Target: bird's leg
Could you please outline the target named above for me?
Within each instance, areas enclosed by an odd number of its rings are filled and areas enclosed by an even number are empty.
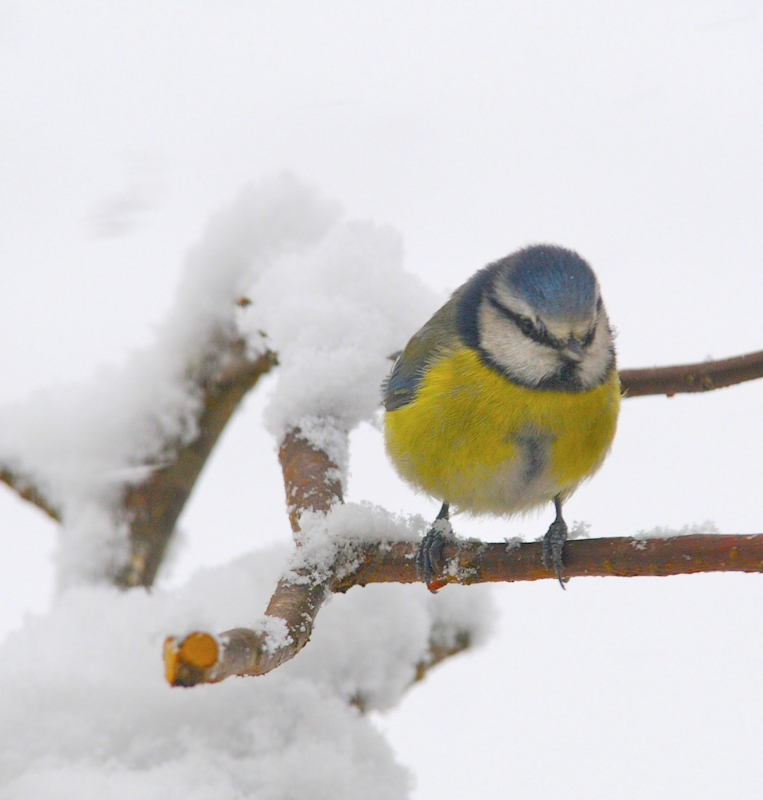
[[[553,569],[563,590],[568,579],[562,578],[563,562],[563,550],[568,534],[568,527],[562,516],[562,499],[558,494],[554,499],[556,517],[544,537],[543,542],[543,564],[549,570]]]
[[[429,590],[435,593],[448,582],[442,580],[443,566],[443,548],[446,541],[453,538],[453,533],[449,518],[449,504],[444,502],[432,526],[422,540],[416,558],[416,568],[418,577],[426,583]]]

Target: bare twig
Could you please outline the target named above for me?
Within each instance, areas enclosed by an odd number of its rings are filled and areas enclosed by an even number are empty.
[[[760,351],[728,359],[668,367],[625,370],[620,371],[621,384],[626,397],[632,397],[663,394],[669,397],[679,393],[704,392],[763,377],[763,351]]]

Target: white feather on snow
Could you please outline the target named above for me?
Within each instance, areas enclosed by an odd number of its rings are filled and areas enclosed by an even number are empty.
[[[233,798],[326,800],[337,797],[382,800],[406,797],[410,779],[376,729],[347,702],[361,699],[367,708],[386,708],[396,703],[415,676],[415,666],[425,655],[431,638],[467,630],[479,641],[490,610],[481,587],[431,596],[423,586],[372,586],[333,598],[318,616],[312,640],[296,659],[262,678],[235,679],[190,690],[172,689],[164,682],[159,654],[167,631],[218,630],[256,621],[284,565],[285,551],[249,555],[223,567],[198,573],[183,590],[171,593],[120,592],[103,586],[70,589],[47,617],[32,619],[0,647],[0,742],[0,779],[2,800],[108,797],[119,798]]]

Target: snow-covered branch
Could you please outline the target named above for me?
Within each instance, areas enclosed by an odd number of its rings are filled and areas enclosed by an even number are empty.
[[[145,481],[129,488],[122,501],[122,510],[129,523],[129,560],[115,578],[115,584],[126,587],[152,585],[174,531],[177,520],[192,492],[198,478],[222,431],[245,395],[277,362],[274,354],[268,350],[256,357],[248,356],[245,343],[240,339],[230,343],[224,369],[201,385],[202,406],[197,425],[198,434],[192,441],[177,446],[167,464],[152,472]]]
[[[340,472],[337,466],[324,450],[313,445],[298,428],[288,431],[279,449],[279,459],[282,469],[287,502],[287,508],[297,543],[299,545],[300,517],[304,511],[328,513],[332,506],[343,501],[343,491]]]
[[[50,503],[32,479],[19,473],[7,466],[0,466],[0,482],[4,483],[22,499],[30,503],[42,511],[55,521],[61,521],[60,511]]]
[[[63,524],[59,557],[64,584],[109,582],[122,587],[152,586],[182,510],[220,434],[247,392],[278,362],[278,381],[264,416],[278,445],[295,545],[291,566],[280,578],[260,624],[216,635],[200,632],[168,640],[165,653],[169,682],[182,685],[221,680],[231,674],[264,674],[294,657],[310,638],[318,612],[328,595],[371,583],[416,581],[413,557],[426,521],[393,519],[385,510],[343,504],[342,483],[348,467],[348,433],[361,422],[378,420],[379,387],[390,366],[389,357],[442,301],[403,269],[400,237],[388,228],[342,219],[337,205],[290,176],[282,175],[248,187],[212,220],[198,244],[190,250],[175,307],[150,348],[137,353],[119,369],[103,370],[92,385],[48,392],[4,412],[0,434],[0,480]],[[657,575],[720,570],[762,571],[763,549],[760,538],[704,536],[673,539],[606,539],[570,542],[565,552],[567,575]],[[710,390],[763,376],[763,351],[727,360],[666,368],[621,371],[626,397]],[[539,544],[489,544],[461,541],[446,547],[450,583],[533,580],[551,577],[542,566]],[[468,645],[471,628],[451,626],[445,639],[431,638],[429,654],[416,659],[420,671]]]
[[[565,575],[570,578],[616,576],[620,577],[665,576],[706,572],[741,572],[758,573],[763,571],[763,534],[743,535],[696,534],[666,538],[641,538],[617,537],[570,541],[565,548]],[[216,636],[196,631],[183,639],[168,639],[164,649],[167,679],[171,684],[185,686],[219,681],[232,675],[262,675],[295,655],[305,645],[315,618],[316,588],[307,579],[299,599],[289,610],[295,620],[302,618],[299,641],[284,640],[274,648],[272,632],[265,625],[259,630],[238,628]],[[445,545],[444,555],[448,565],[448,582],[464,584],[529,581],[556,578],[542,565],[542,543],[487,543],[465,540]],[[414,542],[365,544],[354,550],[355,569],[347,571],[348,554],[344,553],[335,568],[333,580],[321,585],[321,591],[346,592],[352,587],[384,582],[411,583],[418,581],[414,564],[418,545]],[[446,651],[441,657],[451,655],[455,651]],[[274,601],[282,589],[280,583]],[[461,649],[468,646],[468,636]],[[433,648],[433,661],[438,659]]]
[[[345,592],[350,586],[365,584],[364,566],[374,561],[373,552],[378,555],[388,549],[396,553],[396,561],[408,574],[407,583],[416,579],[411,569],[415,543],[397,544],[378,542],[368,550],[340,537],[321,537],[316,521],[330,516],[342,499],[342,487],[336,466],[328,455],[305,438],[299,430],[292,430],[286,436],[279,452],[289,509],[298,550],[291,569],[280,579],[262,620],[255,628],[237,628],[215,636],[198,631],[181,638],[167,638],[164,649],[166,677],[172,685],[191,686],[200,683],[217,682],[232,675],[263,675],[294,657],[310,639],[317,614],[330,592]],[[470,626],[463,626],[448,636],[432,636],[427,654],[416,666],[416,680],[421,679],[430,668],[447,658],[468,648],[473,640]],[[362,698],[356,698],[356,704],[363,706]]]
[[[248,356],[244,339],[236,339],[228,345],[228,358],[224,369],[213,379],[199,386],[203,396],[198,422],[198,437],[192,442],[178,448],[165,465],[151,474],[148,479],[130,489],[124,499],[124,510],[130,522],[131,555],[129,564],[119,574],[118,583],[126,586],[151,584],[175,522],[193,488],[194,482],[225,425],[248,391],[255,386],[260,376],[277,364],[277,355],[269,350],[258,356]],[[711,391],[763,377],[763,350],[731,358],[665,367],[626,369],[619,372],[625,398]],[[8,465],[0,465],[0,481],[55,520],[61,521],[61,514],[31,477],[16,471]]]
[[[341,507],[341,485],[332,459],[295,430],[288,433],[280,452],[289,509],[298,546],[291,569],[281,578],[260,624],[252,628],[236,628],[217,635],[196,631],[186,636],[167,638],[164,650],[166,680],[172,685],[187,686],[220,681],[233,675],[263,675],[296,656],[309,640],[318,611],[329,593],[344,593],[354,587],[377,583],[417,583],[415,563],[418,541],[372,540],[376,537],[361,529],[347,531],[331,525]],[[686,536],[584,539],[569,541],[565,548],[565,577],[615,576],[624,577],[676,575],[715,571],[763,572],[763,535],[691,534]],[[541,542],[515,542],[489,543],[460,539],[445,546],[446,574],[443,583],[467,584],[542,580],[556,577],[543,565]],[[430,662],[422,662],[421,670],[468,646],[469,636],[466,630],[458,648],[437,650],[437,643],[433,643]],[[325,521],[328,535],[321,538],[320,520]]]
[[[265,674],[296,655],[309,640],[316,615],[331,589],[331,573],[323,573],[306,565],[289,571],[279,582],[259,627],[255,629],[238,628],[227,632],[216,639],[205,633],[196,633],[179,641],[170,637],[165,644],[165,668],[168,681],[174,685],[192,685],[202,682],[216,682],[234,674]],[[333,505],[342,502],[342,483],[337,466],[327,453],[308,441],[299,429],[287,432],[279,451],[290,518],[298,547],[302,544],[301,518],[304,513],[324,516],[329,513]],[[219,642],[225,655],[221,660]]]

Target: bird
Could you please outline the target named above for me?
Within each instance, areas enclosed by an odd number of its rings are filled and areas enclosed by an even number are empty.
[[[488,264],[472,275],[407,343],[382,386],[385,449],[397,473],[417,490],[442,502],[440,512],[421,542],[416,559],[418,575],[433,592],[445,585],[443,547],[454,536],[450,514],[515,516],[553,502],[556,515],[542,541],[543,564],[565,589],[563,550],[569,531],[562,512],[563,504],[581,484],[598,470],[609,451],[616,431],[621,395],[613,333],[601,296],[598,280],[589,264],[575,251],[551,244],[535,244]]]

